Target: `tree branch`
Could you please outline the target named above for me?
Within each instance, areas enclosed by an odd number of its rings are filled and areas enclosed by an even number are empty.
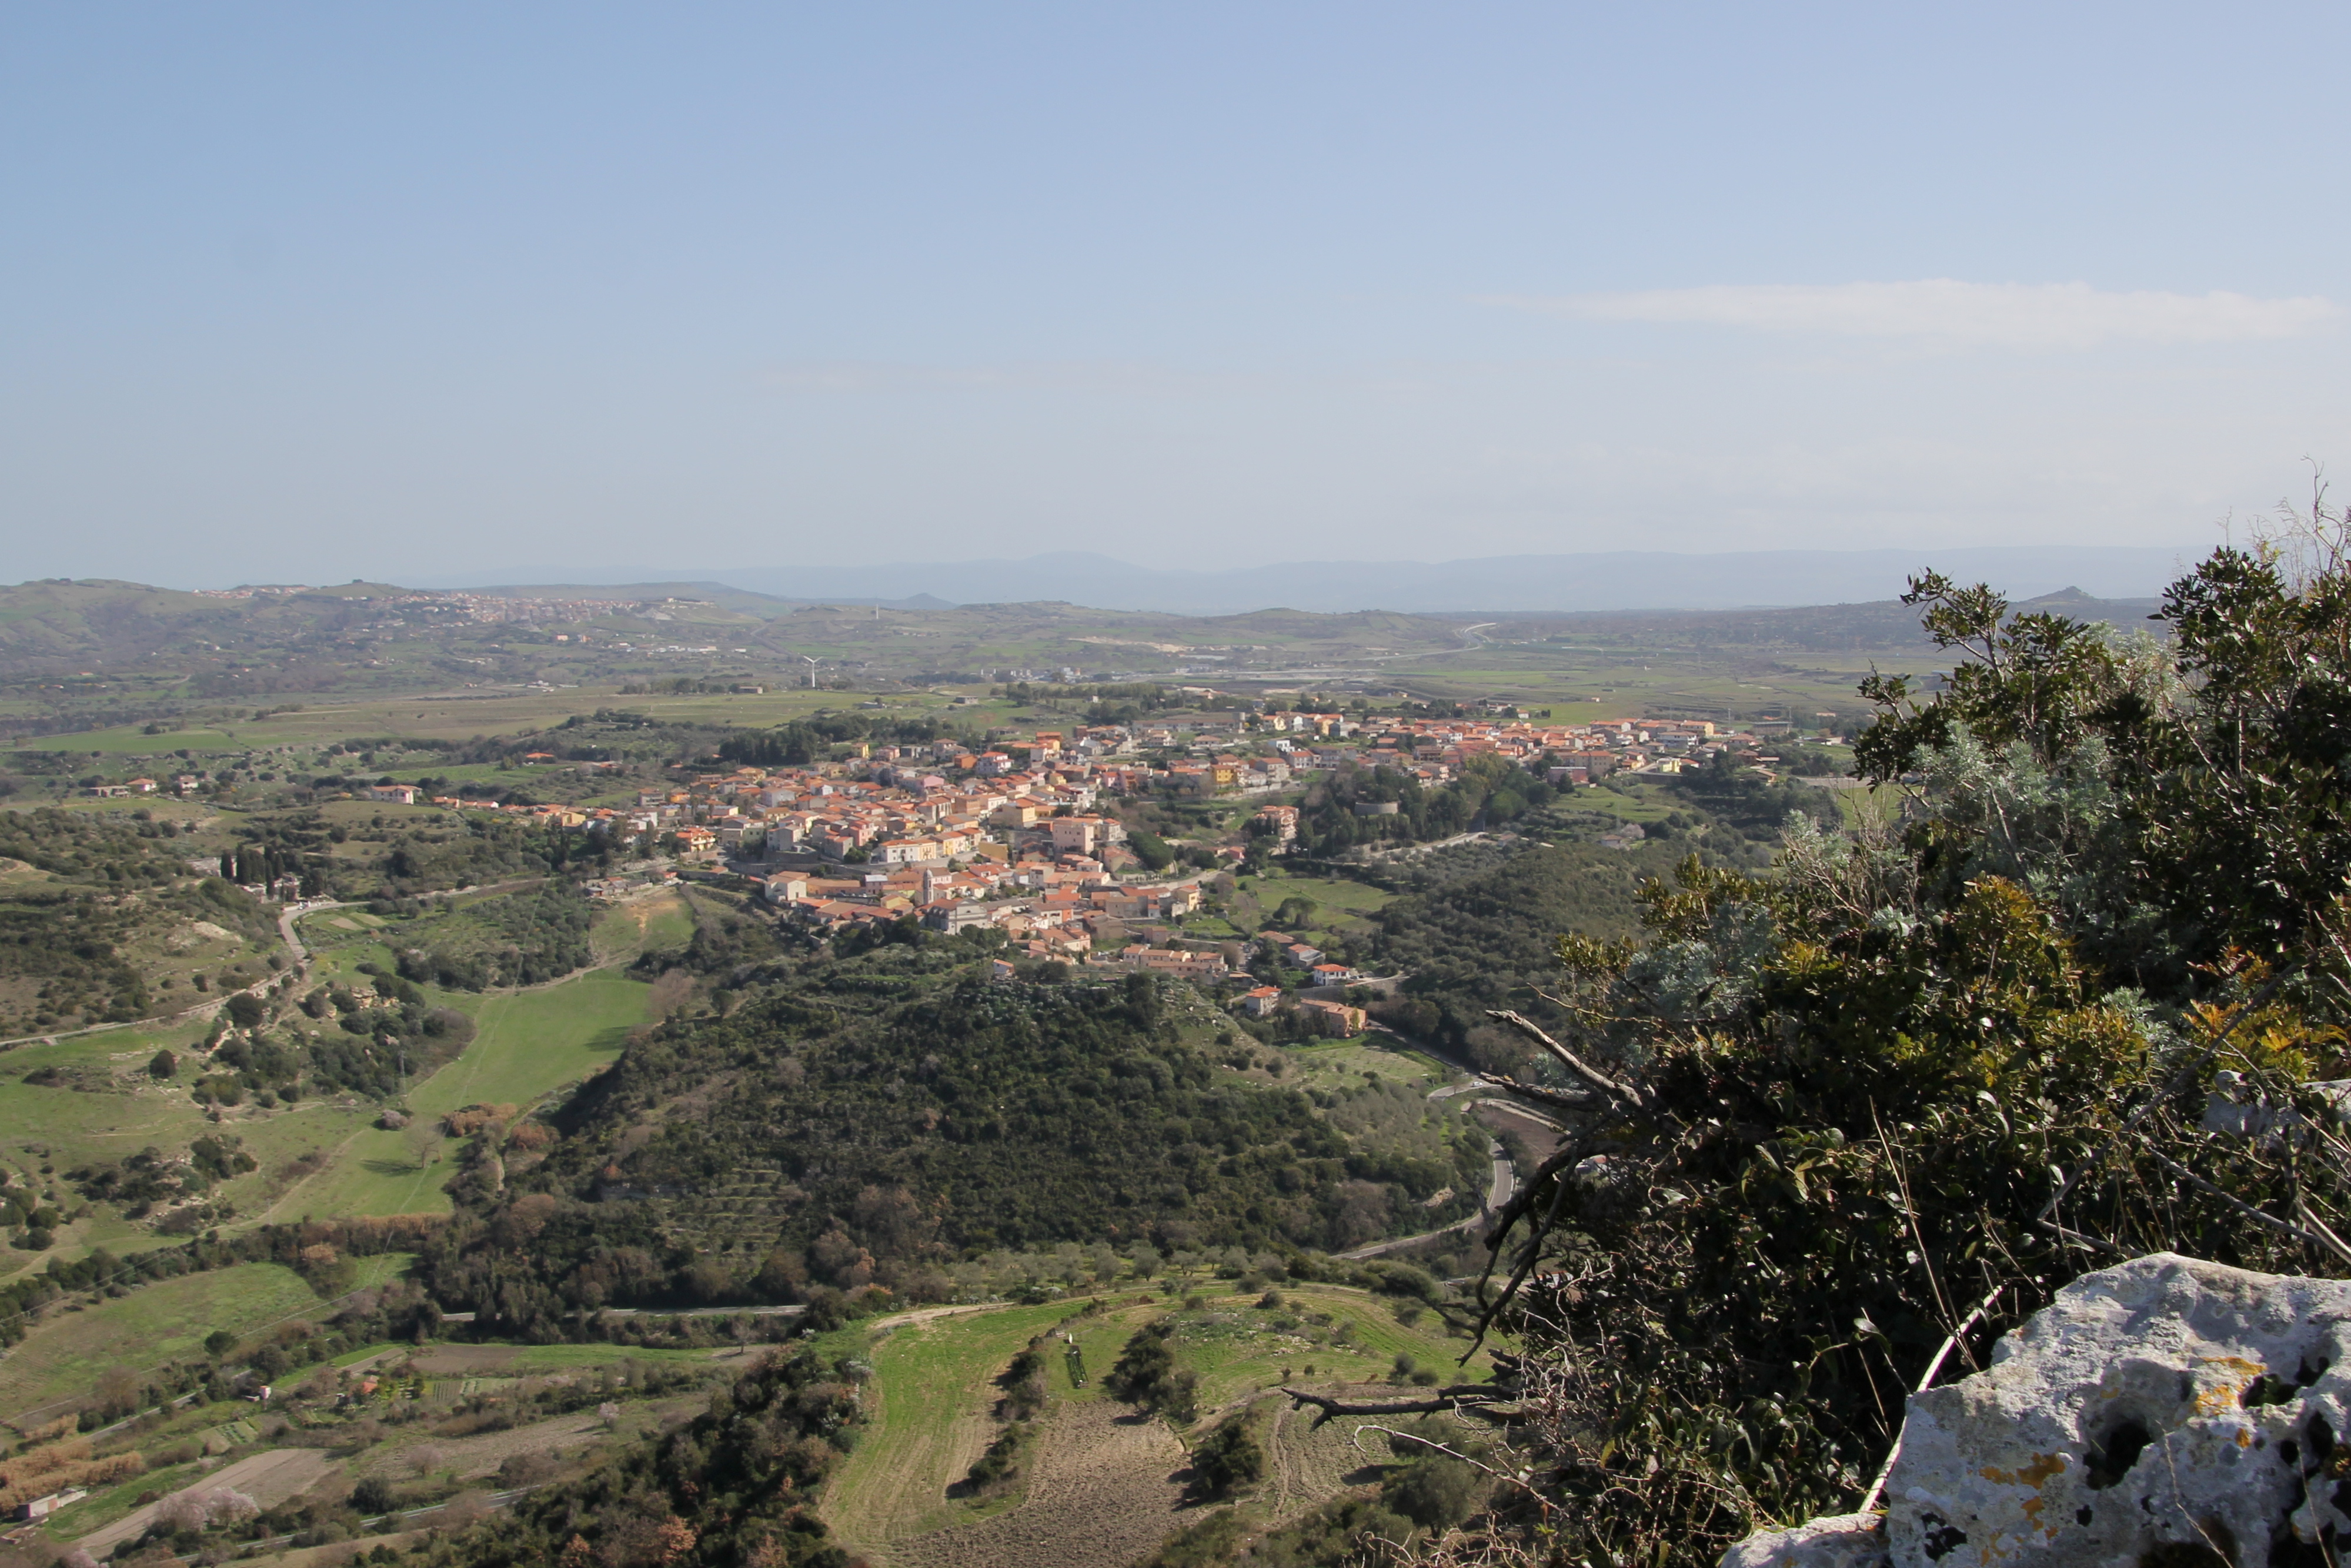
[[[2326,1239],[2273,1216],[2239,1198],[2150,1146],[2147,1150],[2149,1156],[2168,1173],[2222,1202],[2231,1208],[2257,1223],[2325,1251],[2336,1250]]]
[[[1451,1385],[1422,1399],[1365,1402],[1343,1400],[1284,1385],[1280,1391],[1294,1401],[1293,1407],[1312,1406],[1319,1411],[1314,1425],[1340,1416],[1422,1414],[1461,1409],[1476,1411],[1499,1404],[1515,1404],[1519,1396],[1490,1385]]]
[[[1637,1088],[1623,1083],[1593,1068],[1529,1019],[1514,1010],[1488,1010],[1488,1016],[1516,1029],[1546,1049],[1574,1074],[1596,1089],[1636,1111],[1647,1109],[1646,1098]]]

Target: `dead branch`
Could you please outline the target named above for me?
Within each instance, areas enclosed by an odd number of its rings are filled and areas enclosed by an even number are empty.
[[[2127,1259],[2136,1255],[2129,1249],[2111,1240],[2074,1229],[2049,1220],[2034,1219],[2032,1224],[2068,1242],[2077,1243],[2093,1249],[2103,1249],[2119,1258]]]
[[[1932,1384],[1954,1347],[1965,1352],[1963,1337],[1992,1307],[2009,1286],[2005,1282],[1995,1287],[1946,1338],[1916,1385],[1914,1393],[1924,1393]],[[1899,1431],[1869,1490],[1855,1512],[1866,1513],[1873,1511],[1882,1496],[1892,1469],[1902,1450],[1902,1435]]]
[[[2232,1210],[2259,1224],[2293,1238],[2323,1251],[2333,1251],[2336,1249],[2325,1238],[2279,1218],[2239,1198],[2150,1146],[2147,1152],[2153,1160],[2168,1173],[2222,1202]]]
[[[1356,1428],[1349,1440],[1362,1452],[1361,1437],[1365,1431],[1378,1431],[1395,1440],[1409,1441],[1444,1454],[1523,1490],[1535,1500],[1547,1518],[1554,1511],[1555,1505],[1530,1482],[1525,1473],[1513,1473],[1499,1469],[1435,1439],[1368,1423]]]
[[[1284,1385],[1280,1391],[1293,1400],[1295,1407],[1313,1406],[1319,1412],[1314,1423],[1317,1427],[1334,1417],[1362,1416],[1375,1416],[1422,1414],[1458,1410],[1477,1414],[1499,1405],[1516,1405],[1519,1396],[1493,1385],[1450,1385],[1423,1398],[1399,1401],[1347,1401]]]
[[[1514,1010],[1488,1010],[1488,1016],[1518,1030],[1547,1050],[1572,1072],[1605,1094],[1637,1111],[1647,1109],[1647,1099],[1638,1088],[1617,1081],[1589,1064],[1528,1019]]]
[[[1589,1110],[1599,1103],[1597,1097],[1590,1094],[1558,1090],[1517,1080],[1505,1074],[1480,1072],[1475,1076],[1483,1083],[1541,1104],[1575,1110]]]

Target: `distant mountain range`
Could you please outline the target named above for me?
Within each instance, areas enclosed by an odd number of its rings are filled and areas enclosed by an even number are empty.
[[[799,602],[878,603],[911,609],[1057,601],[1100,609],[1193,614],[1228,614],[1277,607],[1327,612],[1379,610],[1430,613],[1737,609],[1883,601],[1901,593],[1907,575],[1931,567],[1967,582],[1987,581],[2020,601],[2071,587],[2105,600],[2154,597],[2199,552],[2170,548],[2053,546],[1772,551],[1699,554],[1646,551],[1498,557],[1432,562],[1311,560],[1203,571],[1145,568],[1090,552],[1055,552],[1022,559],[848,567],[695,569],[664,568],[612,576],[611,581],[715,582]],[[495,587],[475,578],[418,586]]]

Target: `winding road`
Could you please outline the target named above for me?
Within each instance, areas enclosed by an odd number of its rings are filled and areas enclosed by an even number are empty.
[[[1480,1211],[1436,1230],[1402,1238],[1388,1239],[1332,1255],[1339,1259],[1353,1260],[1367,1259],[1473,1228],[1506,1206],[1515,1193],[1517,1185],[1514,1167],[1499,1142],[1489,1143],[1490,1185]]]

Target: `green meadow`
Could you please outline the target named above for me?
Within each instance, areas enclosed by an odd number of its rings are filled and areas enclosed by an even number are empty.
[[[512,1103],[526,1107],[601,1070],[620,1054],[630,1030],[646,1020],[651,988],[613,969],[595,969],[538,989],[481,997],[443,992],[438,999],[473,1014],[477,1035],[460,1056],[413,1088],[406,1100],[412,1124],[396,1132],[368,1124],[350,1130],[326,1168],[284,1193],[263,1218],[276,1222],[318,1216],[446,1212],[451,1206],[442,1187],[455,1169],[446,1163],[453,1145],[437,1128],[444,1113],[473,1103]]]
[[[120,1366],[140,1374],[200,1352],[206,1335],[221,1329],[244,1338],[284,1322],[325,1316],[331,1310],[297,1273],[274,1263],[249,1263],[152,1283],[96,1305],[63,1312],[43,1323],[0,1360],[0,1421],[16,1422],[50,1404],[88,1395],[103,1375]],[[371,1287],[397,1276],[407,1261],[405,1255],[390,1254],[358,1260],[354,1288]]]

